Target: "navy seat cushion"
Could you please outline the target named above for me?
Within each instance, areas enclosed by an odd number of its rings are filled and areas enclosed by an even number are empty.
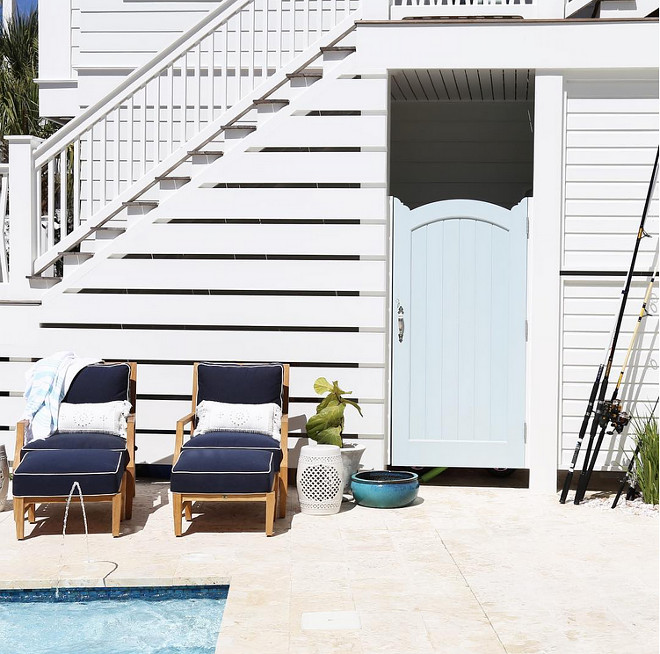
[[[127,449],[126,440],[118,435],[95,432],[85,433],[81,432],[57,432],[44,439],[37,439],[26,444],[22,449],[22,454],[29,451],[40,450],[81,449],[96,449],[120,451]]]
[[[199,363],[198,368],[198,387],[196,405],[205,400],[229,403],[258,404],[275,403],[282,407],[283,381],[283,366],[279,364],[264,364],[250,365]]]
[[[124,362],[115,364],[94,364],[86,366],[75,376],[63,400],[65,402],[76,404],[87,403],[100,403],[125,400],[130,400],[130,366]]]
[[[275,452],[264,450],[189,448],[182,451],[172,471],[170,482],[172,492],[192,494],[258,494],[270,492],[281,463],[281,451]]]
[[[26,452],[13,475],[13,495],[20,497],[67,497],[73,484],[76,480],[80,485],[83,495],[110,495],[119,492],[122,477],[128,461],[128,453],[123,451],[80,449],[68,450],[35,450]]]
[[[193,448],[212,448],[255,449],[273,451],[280,451],[280,443],[275,439],[262,433],[236,432],[206,432],[206,433],[195,435],[184,444],[184,449]]]

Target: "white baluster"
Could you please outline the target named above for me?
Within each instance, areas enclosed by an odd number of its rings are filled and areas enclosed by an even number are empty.
[[[263,5],[263,51],[262,74],[262,82],[265,81],[268,76],[268,44],[269,38],[268,34],[269,18],[269,13],[268,0],[264,0]]]
[[[202,84],[201,77],[201,43],[199,43],[196,48],[194,74],[193,87],[195,91],[194,102],[194,122],[195,134],[200,131],[201,97],[201,88]]]
[[[55,214],[55,183],[54,179],[55,167],[55,157],[49,160],[47,167],[47,248],[53,247],[55,240],[54,234]]]
[[[67,164],[68,146],[60,154],[59,160],[60,184],[60,238],[62,238],[68,234],[67,190],[68,176]]]
[[[229,39],[228,34],[228,26],[225,22],[222,32],[224,37],[223,40],[224,45],[223,48],[223,62],[222,71],[224,90],[224,94],[222,107],[222,111],[226,111],[229,107],[228,98],[229,87],[228,82],[228,72],[229,68],[228,59],[228,43]]]
[[[115,120],[115,139],[114,137],[115,149],[114,157],[115,169],[114,174],[115,178],[115,182],[114,186],[115,190],[114,197],[116,197],[120,194],[121,188],[120,178],[121,162],[121,141],[120,137],[121,121],[121,104],[115,110],[116,119]]]
[[[208,51],[209,51],[209,60],[207,74],[209,81],[209,97],[207,117],[207,124],[213,122],[215,115],[215,32],[210,35]]]
[[[135,120],[134,113],[134,96],[130,96],[128,103],[128,154],[127,158],[128,162],[128,185],[130,186],[134,180],[134,169],[133,165],[134,157],[134,124]]]
[[[100,207],[104,207],[106,203],[106,192],[107,170],[107,118],[104,118],[100,124],[100,160],[99,164],[100,182]]]
[[[168,112],[167,112],[169,119],[168,130],[167,155],[171,154],[173,150],[174,134],[174,67],[172,64],[167,71],[167,77],[169,81],[168,106]]]
[[[73,202],[73,219],[74,229],[80,225],[80,164],[80,139],[76,139],[73,144],[73,170],[74,176],[73,191],[74,195]]]
[[[142,127],[141,134],[141,139],[140,156],[142,163],[142,175],[146,174],[147,170],[147,154],[146,150],[147,138],[147,110],[148,94],[147,92],[148,86],[145,86],[143,92],[143,102],[141,112],[142,117],[141,120]]]
[[[86,175],[87,173],[87,195],[88,197],[86,219],[90,219],[94,212],[93,208],[94,206],[93,179],[94,161],[93,157],[94,147],[94,124],[88,132],[89,138],[87,168]]]

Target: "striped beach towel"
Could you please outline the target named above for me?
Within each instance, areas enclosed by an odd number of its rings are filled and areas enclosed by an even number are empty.
[[[77,358],[73,352],[62,351],[40,360],[26,374],[26,389],[24,394],[26,405],[22,418],[30,421],[24,435],[26,443],[34,439],[47,437],[57,430],[57,421],[60,404],[76,374],[87,365],[99,361],[99,358]]]

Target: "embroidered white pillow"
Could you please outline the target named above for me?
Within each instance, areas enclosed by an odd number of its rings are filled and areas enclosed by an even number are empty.
[[[282,415],[281,409],[276,403],[260,404],[243,404],[225,403],[203,400],[197,407],[196,412],[198,423],[194,434],[199,434],[215,431],[252,432],[265,434],[274,438],[279,441]]]
[[[86,403],[76,404],[64,402],[60,404],[57,427],[59,432],[100,432],[114,434],[126,438],[127,426],[127,418],[131,410],[131,403],[126,400],[103,403]]]

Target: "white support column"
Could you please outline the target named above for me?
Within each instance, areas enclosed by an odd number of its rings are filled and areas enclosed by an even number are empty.
[[[564,123],[565,107],[563,74],[556,72],[537,72],[536,79],[534,133],[534,199],[529,231],[528,304],[529,336],[528,349],[528,426],[527,459],[530,472],[530,490],[545,493],[556,493],[557,482],[559,421],[560,341],[560,252],[563,209],[563,179]]]
[[[33,263],[37,254],[37,217],[36,196],[33,151],[43,140],[30,136],[8,136],[9,148],[9,244],[10,251],[9,264],[10,294],[20,295],[30,291],[28,277],[33,271]]]
[[[15,0],[2,0],[2,25],[6,28],[13,18],[15,14],[16,9]]]
[[[362,20],[389,20],[390,14],[390,0],[362,0],[363,5],[362,14]]]

